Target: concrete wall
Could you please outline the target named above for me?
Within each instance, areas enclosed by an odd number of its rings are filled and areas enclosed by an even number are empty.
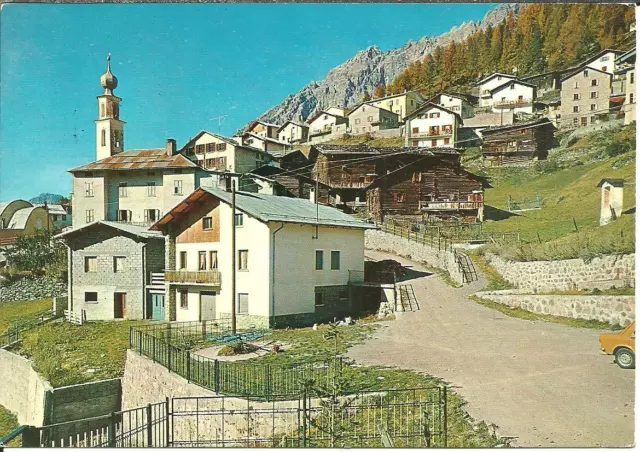
[[[112,379],[69,386],[52,389],[49,396],[49,413],[47,417],[47,424],[51,424],[105,415],[121,409],[121,379]]]
[[[452,280],[461,284],[463,283],[463,275],[460,271],[454,256],[453,252],[430,247],[419,244],[400,237],[377,230],[367,230],[365,233],[365,248],[375,250],[388,252],[407,257],[417,261],[423,262],[428,265],[448,271]]]
[[[568,290],[572,289],[595,288],[605,289],[613,286],[621,287],[634,285],[635,277],[635,254],[619,256],[605,256],[586,262],[581,259],[576,259],[553,261],[511,262],[494,255],[487,255],[487,259],[503,278],[518,288],[536,291]]]
[[[526,294],[516,290],[504,290],[506,291],[480,292],[474,294],[479,298],[522,309],[532,312],[570,318],[590,320],[596,320],[612,324],[625,326],[635,319],[635,296],[631,295],[623,296],[562,295],[544,295]]]
[[[45,420],[46,400],[47,394],[52,388],[48,381],[41,376],[33,369],[30,361],[20,356],[0,348],[0,405],[4,407],[16,415],[19,423],[25,425],[42,426]]]

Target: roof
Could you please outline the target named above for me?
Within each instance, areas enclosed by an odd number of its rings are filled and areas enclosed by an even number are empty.
[[[7,229],[25,229],[27,223],[33,211],[37,209],[41,209],[41,207],[33,206],[29,207],[26,207],[18,210],[14,213],[9,222]]]
[[[490,134],[494,132],[498,133],[503,131],[523,129],[526,128],[537,127],[545,125],[549,125],[553,127],[553,125],[548,118],[538,118],[536,119],[507,125],[487,127],[480,132],[484,135],[488,132]]]
[[[586,65],[596,59],[607,53],[623,54],[624,52],[621,50],[609,48],[605,48],[607,49],[603,49],[596,54],[591,56],[591,57],[584,59],[578,66],[582,66]]]
[[[615,187],[623,187],[624,185],[624,179],[608,178],[603,178],[597,185],[597,187],[600,187],[607,183]]]
[[[616,64],[620,64],[633,60],[633,62],[635,62],[636,50],[635,46],[633,48],[629,50],[623,54],[617,57],[615,61]]]
[[[270,150],[268,151],[271,156],[275,159],[289,158],[291,155],[295,155],[297,153],[301,154],[305,159],[306,160],[307,158],[301,150],[297,149],[282,149],[280,150]]]
[[[602,71],[598,69],[586,66],[587,65],[583,65],[579,67],[578,67],[574,70],[568,73],[568,74],[561,78],[561,83],[571,78],[580,72],[584,70],[591,70],[605,74],[611,77],[611,74],[607,72]]]
[[[16,199],[18,200],[14,200],[7,202],[0,203],[0,215],[2,215],[7,207],[14,203],[21,202],[26,204],[25,207],[32,206],[34,205],[28,201],[20,199]]]
[[[279,127],[278,132],[284,128],[289,124],[293,124],[302,128],[309,128],[308,125],[292,120],[287,120],[283,125]]]
[[[343,119],[347,119],[343,116],[337,115],[324,110],[320,110],[314,114],[311,118],[307,119],[307,123],[310,124],[316,119],[320,116],[324,114],[332,116],[336,118]]]
[[[133,150],[124,152],[69,170],[69,172],[100,170],[146,170],[176,168],[197,168],[198,166],[181,154],[177,153],[171,156],[167,155],[166,149],[149,149],[147,150]]]
[[[508,85],[512,84],[512,83],[530,87],[536,89],[537,85],[522,81],[523,80],[516,79],[512,79],[514,80],[509,80],[502,84],[497,86],[490,90],[490,93],[495,93],[493,92],[499,91],[503,89]]]
[[[333,207],[313,203],[306,199],[251,193],[239,191],[235,195],[236,209],[245,213],[265,223],[272,222],[317,225],[336,227],[367,229],[375,229],[374,225],[359,220]],[[151,227],[155,230],[160,230],[164,225],[168,224],[191,209],[198,200],[209,195],[219,199],[226,204],[231,204],[232,193],[214,188],[200,187],[176,206]]]
[[[421,105],[418,109],[404,117],[403,120],[405,120],[409,118],[417,115],[426,110],[430,108],[434,108],[456,115],[461,122],[461,118],[460,114],[449,109],[429,101],[427,101]]]
[[[79,233],[91,227],[102,225],[108,227],[133,235],[143,238],[163,238],[162,234],[157,231],[148,229],[149,228],[128,223],[119,222],[102,220],[98,220],[66,231],[55,236],[55,238],[62,238]]]
[[[249,132],[245,132],[242,137],[250,136],[259,140],[272,142],[283,146],[286,146],[287,144],[280,141],[271,137],[268,137],[259,135]],[[255,148],[261,151],[263,151],[257,148]]]
[[[441,92],[437,94],[428,99],[427,101],[430,102],[434,103],[433,99],[443,96],[453,97],[464,101],[468,103],[471,103],[470,99],[468,98],[473,97],[477,99],[477,97],[475,96],[459,93],[458,93]]]
[[[351,154],[376,155],[399,154],[432,155],[440,154],[459,155],[460,149],[441,147],[373,147],[365,144],[351,145],[319,144],[317,145],[312,145],[312,150],[324,154],[340,154],[347,155]]]
[[[261,124],[268,127],[274,127],[278,129],[280,128],[280,125],[275,124],[266,122],[267,121],[259,120],[254,120],[249,126],[246,130],[247,132],[253,129],[257,124]]]
[[[506,77],[514,79],[518,77],[508,74],[496,72],[492,74],[491,74],[478,82],[477,81],[477,85],[478,85],[482,84],[491,79],[498,76]]]
[[[33,206],[43,207],[44,209],[45,205],[47,209],[50,214],[58,214],[65,215],[68,213],[67,212],[62,205],[58,204],[47,204],[37,203]]]
[[[420,92],[416,90],[411,90],[413,91],[408,91],[398,94],[390,95],[378,98],[372,99],[371,100],[366,102],[367,103],[376,102],[384,100],[402,96],[414,93],[415,94],[417,94],[424,99],[424,97]]]
[[[256,147],[251,146],[242,144],[235,140],[218,134],[213,133],[203,130],[197,134],[194,138],[190,139],[179,151],[182,152],[191,144],[197,140],[205,134],[207,134],[228,144],[232,146],[263,153],[266,152]]]
[[[371,101],[365,101],[367,102],[362,102],[354,106],[351,110],[347,116],[349,116],[353,113],[361,106],[366,104],[367,105],[373,108],[377,108],[377,109],[385,111],[394,115],[399,116],[398,114],[387,109],[374,105],[371,104]]]

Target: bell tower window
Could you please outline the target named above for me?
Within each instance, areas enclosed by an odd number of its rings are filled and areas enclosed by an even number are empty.
[[[102,129],[101,132],[101,146],[105,146],[106,144],[106,129]]]
[[[101,118],[104,118],[106,114],[105,108],[105,104],[103,104],[105,103],[101,104]]]

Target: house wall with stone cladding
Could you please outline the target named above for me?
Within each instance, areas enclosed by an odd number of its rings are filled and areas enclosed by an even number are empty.
[[[488,254],[487,259],[503,278],[516,287],[533,291],[544,291],[599,288],[604,289],[614,287],[635,286],[635,254],[615,256],[606,256],[595,258],[588,262],[581,259],[546,261],[520,262],[507,261],[499,256]]]

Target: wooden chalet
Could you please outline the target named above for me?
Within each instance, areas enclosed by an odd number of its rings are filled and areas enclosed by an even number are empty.
[[[390,218],[402,220],[431,222],[445,220],[454,220],[458,222],[468,222],[483,221],[483,181],[462,168],[459,155],[438,155],[435,149],[430,149],[431,155],[427,152],[422,153],[423,157],[379,177],[366,188],[366,199],[367,211],[370,218],[380,222]]]
[[[542,118],[531,121],[502,126],[490,127],[481,131],[482,137],[481,149],[484,157],[489,160],[495,166],[519,164],[534,159],[543,160],[547,158],[548,150],[552,148],[555,139],[554,136],[555,128],[548,118]]]
[[[330,187],[324,184],[314,180],[302,171],[287,171],[281,168],[270,165],[265,165],[246,174],[242,184],[243,190],[251,192],[256,192],[281,196],[309,199],[311,203],[315,201],[318,192],[318,203],[325,205],[329,205],[329,193]]]

